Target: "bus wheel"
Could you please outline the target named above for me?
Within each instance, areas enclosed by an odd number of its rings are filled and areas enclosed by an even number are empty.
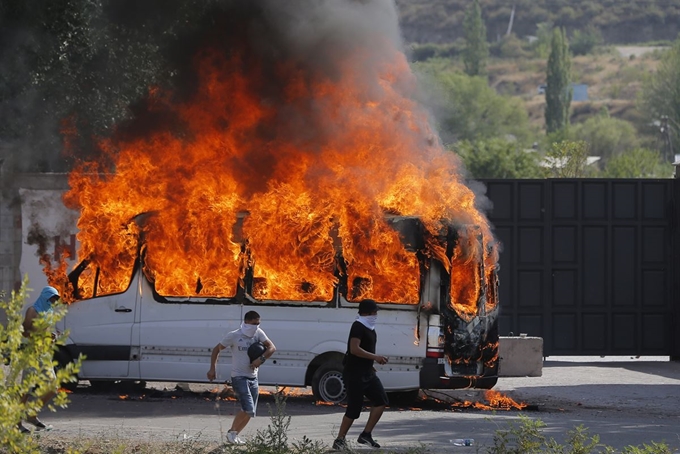
[[[54,366],[55,373],[59,370],[64,368],[73,361],[71,356],[65,349],[60,349],[55,352],[53,359],[56,363],[55,368]],[[76,376],[74,382],[66,382],[61,384],[60,387],[67,390],[72,392],[75,391],[78,385],[78,377]]]
[[[317,400],[334,403],[339,403],[345,400],[347,393],[342,376],[343,366],[338,362],[329,362],[320,366],[314,374],[312,381],[313,394]]]

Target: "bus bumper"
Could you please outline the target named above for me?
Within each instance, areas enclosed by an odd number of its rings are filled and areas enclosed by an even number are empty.
[[[497,383],[498,377],[498,370],[497,366],[493,368],[485,368],[483,375],[476,374],[464,375],[446,375],[444,366],[438,363],[437,358],[425,358],[420,373],[420,385],[421,389],[465,389],[469,388],[486,389],[491,389]]]

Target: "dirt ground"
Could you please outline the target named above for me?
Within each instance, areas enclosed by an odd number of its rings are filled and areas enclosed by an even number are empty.
[[[522,415],[546,423],[545,435],[563,441],[567,432],[578,425],[587,426],[589,433],[600,435],[601,443],[619,448],[653,441],[666,443],[674,449],[680,448],[680,362],[661,361],[657,358],[599,358],[576,361],[572,358],[546,358],[541,377],[501,377],[494,390],[529,406],[523,410],[482,410],[466,406],[465,401],[487,403],[483,390],[431,391],[429,399],[409,405],[390,405],[374,432],[374,437],[391,450],[407,450],[415,446],[427,446],[430,452],[474,452],[451,446],[452,438],[475,438],[477,447],[492,445],[495,431],[518,421]],[[72,395],[69,407],[56,413],[45,413],[42,419],[54,425],[54,430],[41,436],[64,440],[88,436],[142,440],[159,440],[198,439],[218,442],[223,439],[234,415],[240,408],[229,396],[230,390],[221,386],[203,384],[149,383],[144,387],[119,386],[107,393],[93,392],[85,380]],[[298,440],[304,436],[331,444],[345,408],[316,403],[309,390],[292,388],[285,412],[291,416],[289,439]],[[272,389],[264,388],[257,416],[244,431],[246,438],[271,423],[267,413],[273,405]],[[365,412],[350,432],[349,437],[358,435],[366,419]]]

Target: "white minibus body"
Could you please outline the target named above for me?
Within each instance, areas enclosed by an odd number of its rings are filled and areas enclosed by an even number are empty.
[[[342,379],[342,359],[347,347],[349,329],[357,314],[357,302],[347,300],[346,282],[340,279],[330,301],[283,301],[261,300],[252,297],[253,279],[246,277],[234,297],[166,297],[158,294],[144,270],[145,253],[142,247],[132,273],[129,286],[121,293],[97,295],[99,270],[89,270],[86,260],[71,273],[70,280],[75,301],[70,304],[61,328],[69,332],[68,343],[57,352],[56,361],[62,365],[81,354],[86,355],[78,378],[100,385],[122,380],[185,382],[206,382],[212,348],[227,332],[238,328],[246,311],[255,310],[261,315],[261,326],[277,347],[275,355],[260,368],[259,375],[260,384],[301,387],[311,386],[316,398],[335,403],[344,399],[345,391]],[[409,391],[414,393],[421,389],[431,389],[475,387],[489,389],[496,384],[498,373],[498,340],[495,272],[485,273],[482,260],[469,265],[480,287],[475,297],[473,313],[461,317],[451,303],[451,275],[437,259],[421,258],[419,304],[399,304],[379,302],[377,353],[389,357],[388,364],[375,366],[387,391]],[[221,354],[217,369],[218,381],[229,381],[231,360],[228,348]],[[81,286],[80,275],[87,275],[94,280],[92,285]],[[86,286],[92,294],[82,294]],[[495,304],[486,304],[491,297]]]

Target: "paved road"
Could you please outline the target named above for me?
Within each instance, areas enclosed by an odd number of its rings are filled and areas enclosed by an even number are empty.
[[[457,407],[430,399],[409,408],[390,407],[374,432],[374,437],[386,447],[400,449],[424,444],[430,447],[430,452],[476,452],[472,448],[455,447],[448,442],[453,438],[474,438],[478,445],[492,445],[494,431],[518,420],[520,415],[541,419],[546,424],[545,435],[562,441],[566,432],[580,424],[601,435],[601,442],[618,448],[661,440],[676,448],[680,448],[680,363],[633,360],[625,362],[581,363],[559,361],[549,358],[544,364],[543,377],[501,378],[495,389],[514,399],[531,405],[532,411],[486,411]],[[182,438],[186,436],[218,441],[223,438],[238,405],[235,401],[215,400],[221,388],[204,385],[190,385],[190,392],[174,391],[174,384],[152,383],[142,390],[119,389],[112,393],[100,394],[90,392],[86,382],[81,382],[81,388],[72,395],[72,405],[56,414],[46,414],[43,419],[55,424],[55,430],[45,436],[66,437],[97,434],[114,438],[134,437],[142,440]],[[331,443],[344,409],[337,406],[316,405],[307,390],[301,395],[288,397],[287,411],[292,417],[290,437],[297,440],[305,436]],[[462,390],[435,396],[455,401],[483,401],[483,391]],[[268,425],[268,417],[257,417],[246,429],[245,436]],[[274,404],[271,394],[261,397],[260,414],[266,416],[268,404]],[[349,435],[357,435],[366,417],[364,413]]]

